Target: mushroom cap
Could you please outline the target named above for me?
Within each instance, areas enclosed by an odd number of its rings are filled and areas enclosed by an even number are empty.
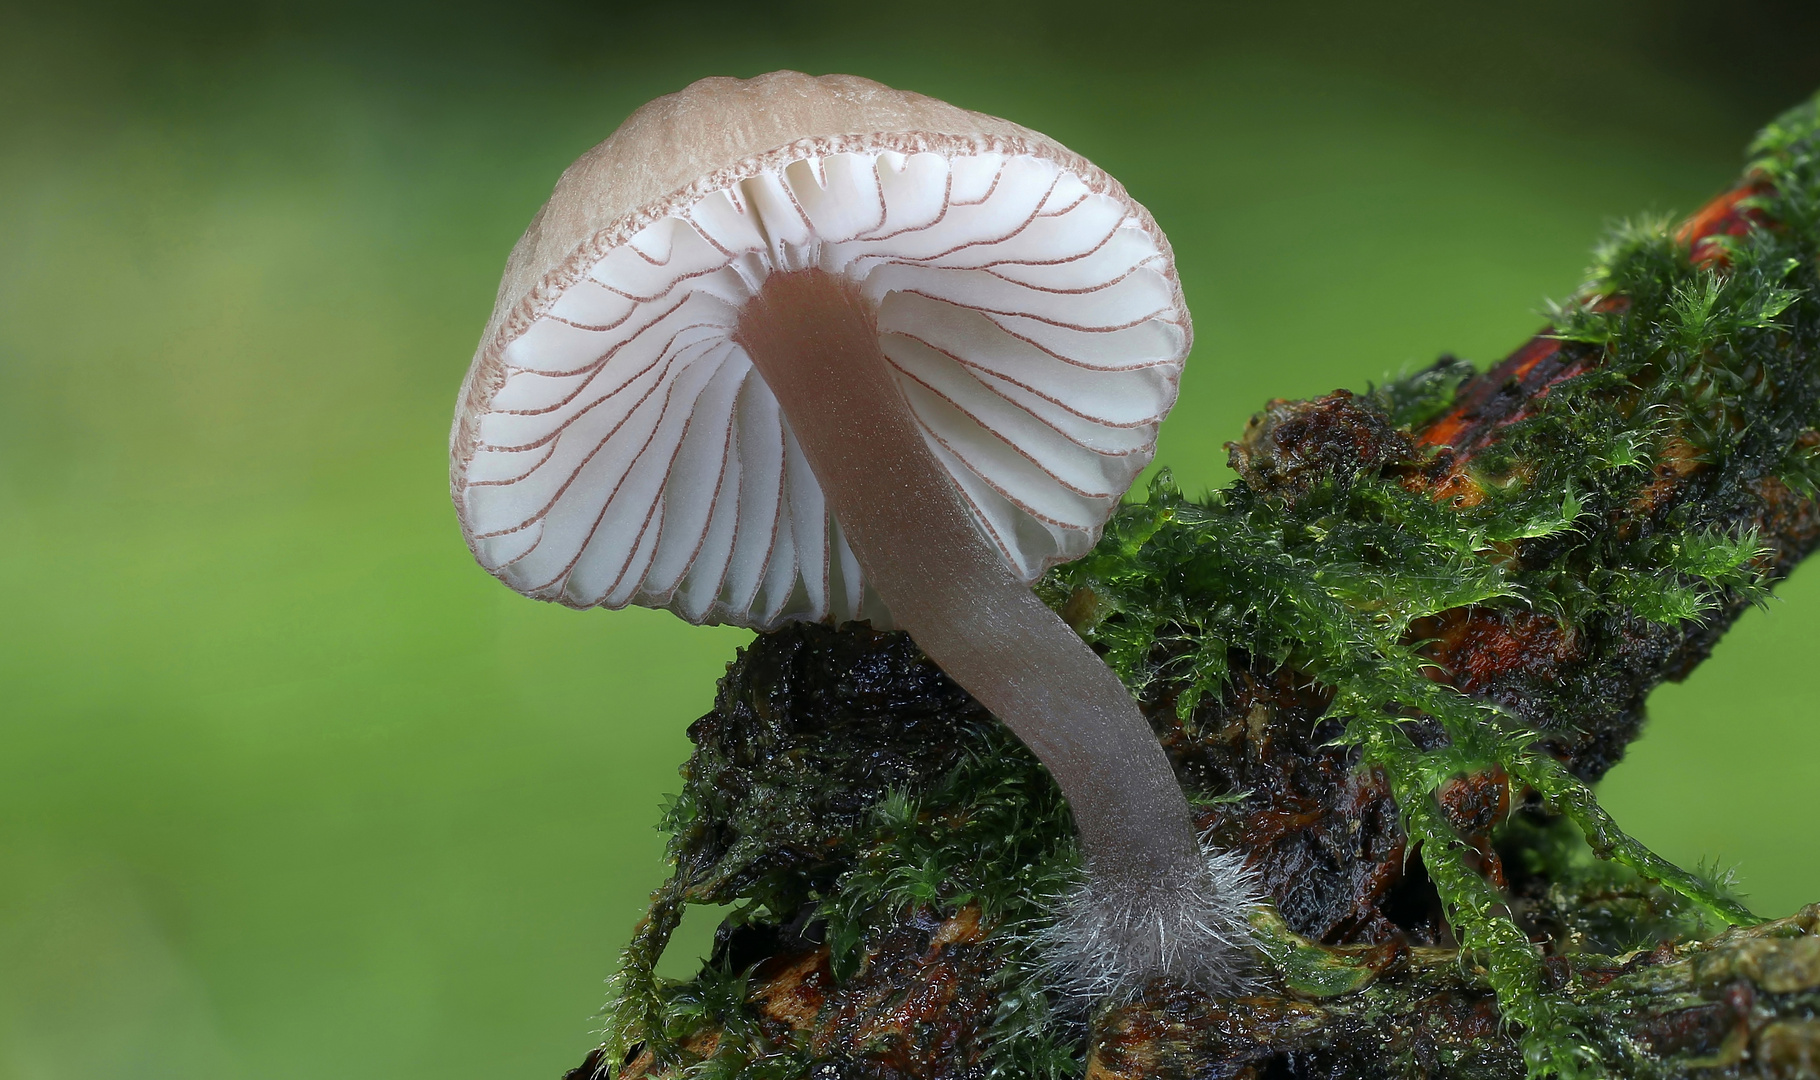
[[[1026,582],[1090,549],[1126,488],[1153,456],[1158,425],[1173,403],[1192,332],[1168,242],[1150,215],[1112,177],[1051,139],[1012,123],[856,77],[777,72],[749,80],[709,78],[639,108],[612,136],[571,165],[510,255],[496,304],[460,393],[451,440],[451,495],[476,560],[520,593],[577,607],[663,606],[690,620],[770,629],[792,620],[892,620],[866,581],[776,401],[733,335],[739,310],[771,272],[817,268],[849,279],[877,309],[881,348],[928,443],[1008,566]]]

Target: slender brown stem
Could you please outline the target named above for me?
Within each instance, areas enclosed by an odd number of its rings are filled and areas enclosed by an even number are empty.
[[[772,274],[740,316],[738,338],[775,394],[867,577],[898,623],[938,665],[1011,728],[1047,767],[1068,800],[1084,845],[1090,875],[1140,903],[1149,895],[1166,904],[1168,892],[1205,875],[1188,805],[1157,738],[1123,685],[1093,651],[1011,571],[980,529],[913,419],[878,344],[875,311],[848,282],[818,270]]]

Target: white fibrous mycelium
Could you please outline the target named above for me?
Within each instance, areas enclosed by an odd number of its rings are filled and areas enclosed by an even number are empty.
[[[771,629],[797,619],[900,628],[1033,749],[1064,790],[1082,836],[1086,875],[1044,940],[1061,983],[1083,993],[1110,994],[1162,975],[1217,991],[1235,986],[1253,889],[1236,858],[1202,851],[1181,788],[1146,721],[1115,676],[1028,587],[1048,567],[1084,554],[1153,450],[1158,426],[1173,403],[1191,329],[1167,243],[1149,214],[1099,169],[1034,131],[850,77],[778,73],[751,81],[709,80],[647,106],[569,172],[514,253],[493,319],[464,387],[452,439],[454,500],[478,561],[521,593],[578,607],[663,606],[690,620]]]
[[[1057,901],[1056,920],[1037,934],[1043,964],[1061,990],[1084,999],[1124,996],[1140,988],[1132,973],[1165,973],[1176,980],[1207,990],[1230,992],[1243,989],[1249,981],[1249,917],[1262,895],[1255,876],[1238,852],[1219,851],[1206,841],[1204,873],[1187,875],[1176,884],[1172,897],[1160,904],[1135,895],[1119,881],[1089,874]]]

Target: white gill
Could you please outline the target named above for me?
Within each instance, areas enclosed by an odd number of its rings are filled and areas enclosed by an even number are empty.
[[[864,579],[770,391],[732,337],[738,311],[772,271],[816,268],[854,280],[877,307],[881,345],[930,444],[1010,566],[1027,581],[1090,548],[1112,506],[1153,454],[1158,424],[1174,402],[1187,336],[1163,251],[1117,200],[1094,192],[1049,160],[1033,156],[877,153],[808,158],[748,179],[651,224],[602,259],[504,350],[507,376],[479,421],[479,441],[460,491],[480,561],[522,592],[580,607],[666,606],[688,620],[770,628],[790,620],[891,619]]]

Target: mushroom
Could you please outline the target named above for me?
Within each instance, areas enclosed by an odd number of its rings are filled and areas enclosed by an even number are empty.
[[[1236,856],[1202,850],[1184,794],[1149,724],[1114,673],[1029,587],[1046,568],[1084,554],[1153,450],[1158,425],[1172,404],[1192,331],[1167,241],[1149,213],[1104,172],[1041,133],[853,76],[778,72],[748,80],[709,78],[644,106],[568,169],[511,254],[492,316],[461,391],[451,441],[453,499],[469,546],[483,567],[523,594],[576,607],[662,606],[689,620],[770,630],[793,620],[853,621],[900,629],[1034,751],[1064,792],[1083,843],[1085,874],[1047,939],[1064,985],[1091,995],[1132,988],[1157,975],[1219,991],[1239,980],[1252,886]]]

